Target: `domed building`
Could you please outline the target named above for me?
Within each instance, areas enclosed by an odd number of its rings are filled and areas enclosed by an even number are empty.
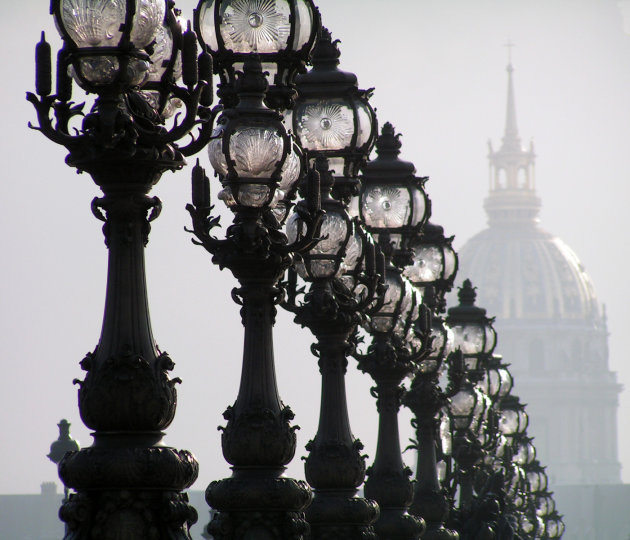
[[[513,67],[508,65],[508,91],[506,125],[501,147],[495,151],[489,142],[490,189],[484,205],[488,218],[488,228],[471,238],[460,251],[459,282],[469,277],[478,289],[478,304],[495,316],[498,335],[497,353],[502,354],[515,378],[515,392],[526,405],[530,419],[528,434],[534,437],[539,460],[546,465],[551,484],[608,484],[621,482],[617,448],[617,418],[618,398],[621,388],[608,364],[607,328],[605,311],[597,300],[591,280],[575,254],[563,241],[542,229],[538,219],[541,203],[535,192],[533,143],[526,149],[522,146],[517,127],[513,85]]]

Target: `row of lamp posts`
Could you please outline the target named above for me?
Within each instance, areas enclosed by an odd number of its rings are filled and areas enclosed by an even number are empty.
[[[66,163],[91,176],[104,195],[92,201],[92,212],[102,223],[109,256],[104,321],[98,345],[80,362],[86,378],[78,380],[80,417],[93,432],[93,446],[65,454],[58,467],[63,482],[74,491],[59,510],[69,539],[185,539],[197,517],[184,492],[197,478],[198,465],[191,453],[162,445],[161,439],[175,415],[177,378],[170,378],[174,363],[152,337],[144,270],[144,248],[162,203],[148,194],[165,171],[183,168],[184,159],[205,147],[222,186],[218,196],[235,215],[222,238],[214,236],[221,224],[212,213],[210,183],[199,163],[192,170],[191,233],[216,264],[231,271],[239,283],[231,296],[241,307],[244,341],[241,381],[236,401],[225,410],[221,445],[233,475],[209,485],[205,497],[216,513],[207,530],[217,539],[390,539],[523,538],[559,538],[563,529],[530,441],[520,423],[525,412],[510,394],[508,369],[492,354],[496,337],[484,310],[474,306],[474,287],[467,281],[460,292],[460,304],[443,317],[458,260],[441,227],[429,222],[430,203],[413,165],[400,159],[400,139],[388,122],[378,137],[370,90],[360,90],[355,75],[339,70],[339,49],[310,0],[200,0],[193,26],[185,25],[171,0],[52,0],[51,10],[64,43],[57,57],[56,89],[52,89],[50,47],[43,37],[36,49],[36,92],[27,96],[37,110],[38,130],[69,151]],[[296,322],[312,331],[322,382],[319,426],[306,449],[305,482],[282,475],[297,450],[293,413],[280,399],[274,368],[273,327],[278,304],[294,313]],[[375,459],[367,471],[361,443],[351,432],[344,378],[350,356],[373,378],[379,427]],[[418,459],[415,484],[401,457],[397,413],[404,402],[415,413]],[[73,80],[96,99],[89,111],[71,101]],[[213,74],[219,76],[218,105],[214,106]],[[367,161],[375,142],[377,159]],[[413,374],[409,392],[402,384]]]

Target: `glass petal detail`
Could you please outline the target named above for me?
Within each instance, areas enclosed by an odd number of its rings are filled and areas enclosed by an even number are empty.
[[[339,103],[321,101],[317,104],[305,105],[303,109],[295,112],[297,116],[297,134],[304,148],[319,151],[343,149],[349,146],[352,140],[354,129],[353,114],[350,108]],[[344,171],[336,171],[338,175]]]
[[[477,354],[482,352],[484,343],[484,331],[482,327],[477,325],[456,325],[452,327],[454,335],[454,349],[460,348],[463,354]]]
[[[368,227],[381,228],[397,228],[401,227],[407,223],[409,217],[410,205],[410,199],[408,191],[400,188],[391,186],[383,187],[367,187],[362,197],[362,213]]]
[[[238,53],[275,53],[286,49],[291,27],[290,18],[290,8],[287,0],[235,0],[231,2],[225,2],[221,5],[225,7],[222,15],[220,30],[226,48]]]
[[[164,0],[136,0],[136,12],[134,16],[131,36],[131,40],[136,47],[142,48],[147,46],[155,39],[159,29],[163,26],[165,16],[166,4]]]
[[[238,128],[230,138],[230,156],[236,163],[235,168],[239,177],[262,178],[267,178],[271,177],[282,157],[284,144],[281,136],[273,129],[254,127]]]
[[[125,22],[126,0],[63,0],[61,11],[62,24],[76,45],[80,48],[106,46],[117,46],[121,37],[120,26]]]
[[[404,275],[414,283],[430,283],[435,281],[440,278],[442,271],[442,261],[441,250],[434,246],[429,246],[425,247],[415,247],[414,264],[405,268]]]

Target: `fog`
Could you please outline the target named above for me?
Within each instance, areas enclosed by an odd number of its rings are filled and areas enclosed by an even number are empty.
[[[621,383],[630,387],[630,368],[625,340],[630,325],[628,263],[630,156],[630,42],[617,0],[319,0],[323,21],[341,41],[342,68],[357,73],[361,87],[375,87],[373,102],[381,125],[388,120],[404,135],[402,157],[415,163],[419,174],[431,176],[426,188],[433,202],[433,219],[456,237],[456,247],[486,226],[482,203],[488,188],[487,139],[498,145],[503,132],[506,92],[507,40],[513,41],[512,57],[519,132],[524,143],[535,140],[537,189],[543,203],[541,226],[560,237],[575,250],[592,279],[600,301],[607,306],[610,336],[610,362]],[[34,88],[34,46],[44,28],[55,49],[59,44],[46,0],[17,3],[1,0],[1,5],[11,11],[0,19],[3,115],[0,130],[4,161],[0,178],[0,251],[2,258],[0,289],[0,360],[4,382],[0,397],[0,493],[38,493],[41,482],[58,479],[54,465],[45,458],[61,417],[72,422],[72,433],[86,447],[92,440],[79,418],[74,378],[84,378],[78,363],[98,342],[104,299],[107,254],[99,222],[90,215],[90,200],[100,193],[87,174],[78,175],[64,163],[65,151],[26,126],[36,115],[23,93]],[[184,228],[190,221],[184,208],[190,197],[190,169],[166,174],[152,192],[163,200],[163,215],[154,223],[146,255],[150,304],[156,341],[177,362],[173,375],[181,378],[176,419],[168,430],[167,443],[194,452],[202,469],[194,489],[203,490],[210,481],[230,475],[221,453],[217,425],[223,424],[222,411],[237,397],[242,337],[238,308],[229,297],[235,281],[227,271],[220,272],[203,249],[193,246]],[[288,474],[303,478],[303,445],[315,434],[319,404],[319,377],[316,360],[309,351],[310,333],[298,329],[286,313],[279,312],[275,340],[280,394],[296,415],[299,448]],[[348,379],[352,427],[372,458],[376,436],[376,416],[368,376],[357,372],[351,360]],[[625,481],[630,482],[630,433],[626,419],[630,409],[628,391],[622,393],[619,411],[619,453]],[[411,434],[408,413],[402,412],[403,444]],[[185,15],[192,16],[193,0],[177,1]],[[207,154],[201,153],[202,164],[209,168]],[[231,217],[224,212],[224,227]]]

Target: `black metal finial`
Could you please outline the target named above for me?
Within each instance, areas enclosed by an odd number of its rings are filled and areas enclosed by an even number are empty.
[[[268,83],[262,68],[262,64],[259,55],[253,55],[245,60],[243,67],[243,71],[239,73],[235,86],[236,92],[241,98],[241,103],[244,95],[263,98],[268,88]]]
[[[376,141],[376,152],[379,157],[383,157],[396,158],[400,153],[400,149],[402,145],[400,141],[401,133],[396,134],[394,126],[390,122],[386,122],[382,128],[381,134]]]
[[[473,306],[475,302],[476,296],[476,287],[473,286],[470,279],[466,279],[463,283],[462,287],[458,290],[458,298],[461,306]]]
[[[323,67],[328,68],[333,67],[333,68],[339,65],[340,51],[338,45],[341,40],[333,40],[331,33],[326,27],[322,27],[321,34],[314,49],[313,48],[312,59],[313,68],[316,69]]]

